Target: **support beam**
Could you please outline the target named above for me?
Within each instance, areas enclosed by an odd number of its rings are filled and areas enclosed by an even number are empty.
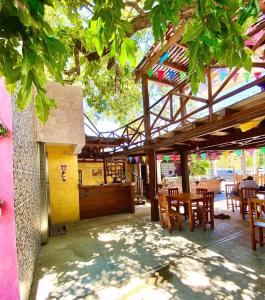
[[[213,103],[212,89],[212,85],[211,70],[209,66],[207,69],[207,77],[208,93],[208,97],[209,113],[209,120],[211,121],[213,118],[213,105],[212,101]]]
[[[187,119],[185,119],[186,113],[186,104],[188,100],[183,97],[184,88],[180,88],[180,92],[179,94],[181,95],[179,99],[180,99],[180,111],[182,122],[181,120],[182,126],[185,126],[187,123]]]
[[[185,192],[189,193],[190,191],[189,175],[188,160],[188,155],[187,151],[181,150],[180,153],[180,161],[181,169],[182,187],[182,191]]]
[[[143,75],[142,80],[142,90],[144,109],[144,122],[146,141],[146,154],[148,159],[149,169],[149,195],[151,206],[151,220],[154,221],[158,221],[159,219],[159,215],[158,202],[156,198],[156,168],[155,163],[156,165],[155,156],[155,151],[152,146],[151,126],[150,121],[150,112],[149,107],[150,105],[149,100],[148,83],[148,79],[147,75]]]
[[[103,158],[103,165],[104,169],[103,167],[104,179],[104,184],[107,184],[107,165],[106,158]]]
[[[178,72],[182,72],[186,73],[188,72],[188,68],[177,63],[175,63],[166,61],[162,63],[164,64],[163,65],[173,70]]]
[[[156,53],[142,69],[137,72],[136,73],[136,81],[138,81],[141,77],[143,74],[147,73],[150,68],[159,61],[160,58],[163,53],[177,42],[179,42],[183,35],[185,27],[185,21],[181,21],[178,28],[177,29],[172,36],[170,36],[166,44]]]

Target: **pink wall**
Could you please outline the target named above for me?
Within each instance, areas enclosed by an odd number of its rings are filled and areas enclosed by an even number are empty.
[[[19,295],[18,270],[17,262],[16,241],[14,209],[13,177],[13,151],[12,136],[11,134],[7,137],[0,137],[0,197],[4,202],[4,206],[2,210],[2,215],[0,219],[0,300],[16,300],[20,298]],[[12,131],[12,121],[11,98],[5,88],[3,80],[0,77],[0,117],[10,131]]]

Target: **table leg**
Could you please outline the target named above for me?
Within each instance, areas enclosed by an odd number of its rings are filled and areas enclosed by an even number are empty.
[[[194,229],[193,215],[192,208],[192,203],[190,200],[188,203],[188,211],[189,221],[189,225],[190,231],[193,231]]]

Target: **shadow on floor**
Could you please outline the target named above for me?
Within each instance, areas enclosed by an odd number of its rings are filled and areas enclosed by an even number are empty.
[[[248,224],[237,217],[225,220],[216,220],[215,230],[208,230],[204,232],[198,227],[192,234],[189,230],[186,223],[183,232],[175,231],[170,234],[157,223],[149,221],[149,207],[138,207],[136,215],[129,215],[125,214],[82,221],[69,226],[67,235],[63,236],[52,237],[47,245],[42,248],[36,270],[32,288],[31,299],[121,299],[259,299],[263,299],[265,275],[265,249],[260,249],[256,252],[252,252],[249,243]]]

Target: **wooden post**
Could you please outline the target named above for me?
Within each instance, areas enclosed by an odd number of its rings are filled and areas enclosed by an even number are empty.
[[[213,118],[213,108],[212,101],[213,103],[212,88],[211,72],[211,68],[209,66],[207,69],[207,77],[208,93],[208,97],[209,113],[209,120],[211,121]]]
[[[103,167],[104,175],[104,184],[107,184],[107,169],[106,171],[107,165],[106,166],[107,163],[105,158],[103,158],[103,163],[104,169]]]
[[[144,122],[146,141],[146,153],[148,158],[149,168],[149,195],[151,206],[151,220],[154,221],[158,221],[159,219],[159,215],[158,202],[156,198],[156,164],[155,157],[156,159],[155,151],[152,145],[152,141],[150,121],[149,101],[148,82],[148,78],[146,74],[144,74],[142,78],[142,90],[144,110]]]
[[[183,192],[190,192],[189,174],[188,161],[188,154],[185,150],[181,150],[180,153],[180,158],[181,172],[182,184],[182,188]]]
[[[243,149],[242,151],[241,162],[241,168],[243,176],[246,176],[246,167],[245,152],[247,150]]]
[[[186,114],[186,109],[185,98],[184,98],[180,96],[179,98],[180,100],[180,104],[181,112],[180,110],[181,116],[181,120],[182,126],[185,126],[187,123],[187,119],[184,119],[184,118]],[[183,87],[180,87],[179,91],[180,93],[184,93],[184,91]]]

